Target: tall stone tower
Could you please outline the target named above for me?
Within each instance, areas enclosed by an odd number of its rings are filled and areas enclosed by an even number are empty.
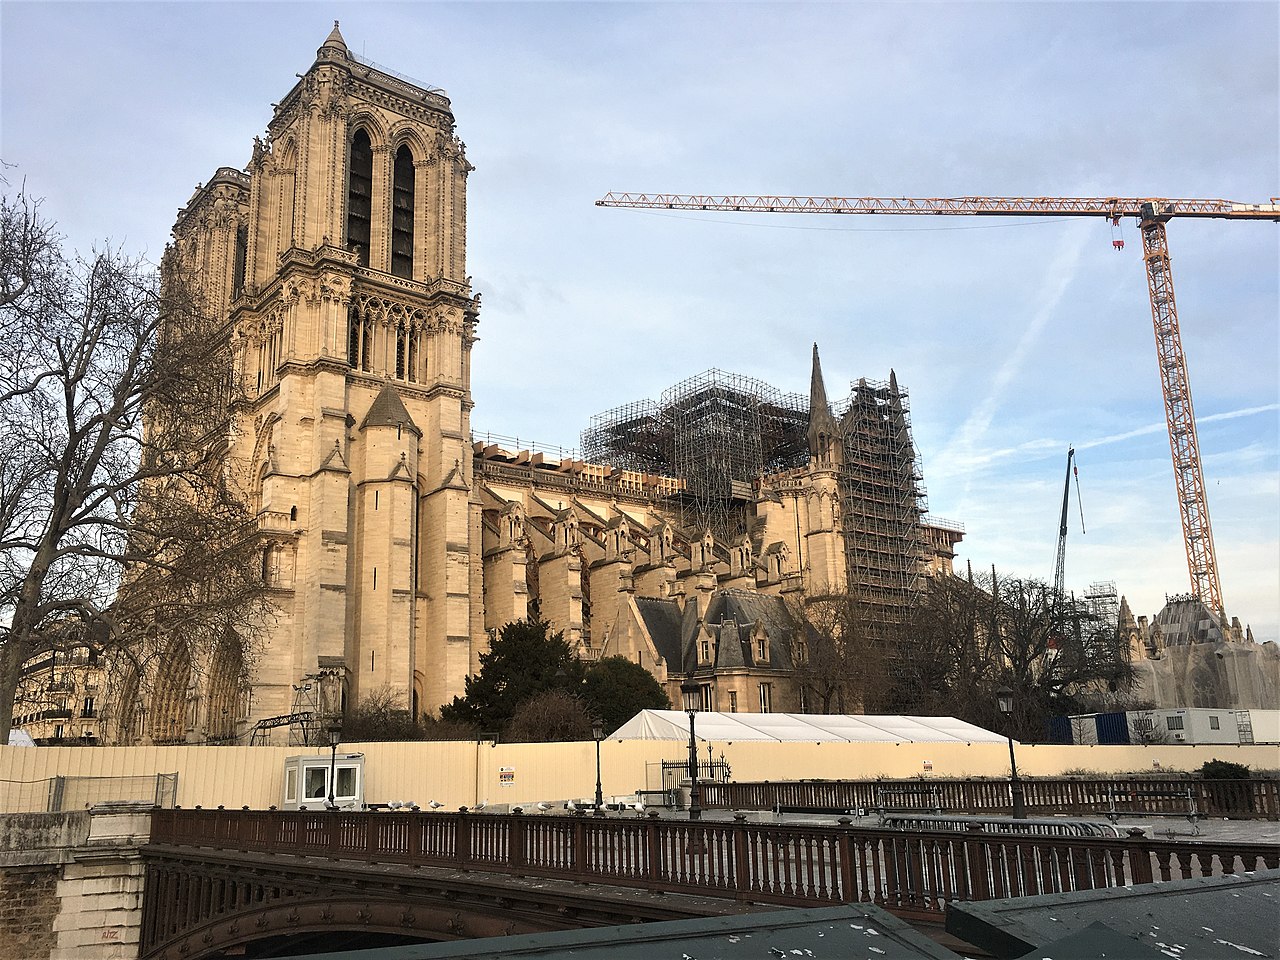
[[[245,172],[222,167],[179,214],[171,255],[201,272],[213,309],[224,311],[246,400],[236,414],[229,455],[252,486],[266,545],[263,562],[277,612],[253,670],[251,719],[291,713],[297,688],[315,682],[325,712],[384,688],[413,710],[431,710],[462,691],[462,680],[474,667],[475,618],[471,541],[473,534],[470,363],[480,299],[470,291],[465,264],[467,162],[447,97],[365,63],[349,52],[336,24],[311,65],[279,104]]]

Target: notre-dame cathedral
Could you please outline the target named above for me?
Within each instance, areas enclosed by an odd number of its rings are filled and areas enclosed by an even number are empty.
[[[858,382],[844,407],[828,404],[815,346],[809,396],[781,406],[714,375],[644,423],[674,444],[735,445],[746,432],[779,426],[784,456],[756,453],[747,476],[722,475],[720,483],[665,467],[661,455],[630,460],[625,439],[599,445],[600,462],[560,458],[474,441],[470,374],[481,304],[466,269],[468,159],[447,96],[383,71],[350,53],[335,23],[311,65],[278,105],[245,170],[221,166],[180,211],[168,255],[199,271],[212,308],[226,322],[246,403],[236,409],[228,454],[251,484],[261,532],[263,571],[275,610],[256,655],[222,650],[195,670],[169,655],[150,685],[131,685],[102,736],[114,742],[299,741],[299,717],[321,718],[384,690],[416,713],[430,713],[455,696],[502,624],[533,614],[550,622],[586,660],[619,654],[650,669],[677,702],[680,681],[697,678],[706,708],[747,712],[803,709],[788,675],[799,656],[787,629],[786,604],[823,590],[855,588],[891,622],[922,575],[949,568],[960,528],[926,519],[903,393],[895,382]]]

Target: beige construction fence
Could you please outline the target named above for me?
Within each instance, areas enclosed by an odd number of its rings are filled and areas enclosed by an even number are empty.
[[[437,742],[342,744],[338,752],[364,754],[365,802],[435,802],[450,810],[484,801],[494,806],[593,798],[596,783],[595,742],[536,744]],[[285,758],[301,754],[330,757],[328,748],[221,746],[58,747],[0,747],[0,781],[46,785],[24,789],[47,792],[52,778],[149,778],[154,788],[156,775],[176,773],[175,803],[181,806],[265,808],[282,804]],[[698,757],[724,758],[734,781],[1003,777],[1009,774],[1006,744],[701,742]],[[1018,771],[1023,777],[1190,772],[1213,758],[1273,771],[1280,763],[1277,745],[1021,745],[1017,748]],[[661,762],[687,759],[687,745],[678,741],[608,740],[601,743],[601,780],[605,799],[662,789]],[[0,812],[18,812],[5,803]],[[95,802],[87,792],[79,802]],[[0,791],[0,802],[11,796]]]

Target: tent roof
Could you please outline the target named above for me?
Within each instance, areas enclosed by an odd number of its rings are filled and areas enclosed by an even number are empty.
[[[775,713],[759,714],[699,712],[695,724],[697,739],[705,741],[730,742],[761,741],[790,742],[973,742],[1005,743],[1004,736],[952,717],[843,715],[816,715]],[[688,714],[675,710],[644,710],[612,734],[611,740],[688,740]]]

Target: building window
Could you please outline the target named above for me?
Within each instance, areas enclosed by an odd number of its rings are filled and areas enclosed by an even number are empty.
[[[802,639],[796,638],[793,644],[794,658],[796,664],[804,664],[807,660],[807,647],[806,642]]]
[[[356,307],[352,306],[349,310],[348,364],[353,368],[357,368],[359,364],[360,328],[359,316]]]
[[[770,713],[772,705],[771,687],[771,683],[762,683],[759,685],[760,713]]]
[[[701,659],[705,662],[710,662],[710,647],[708,639],[701,642]]]
[[[348,364],[354,369],[369,371],[371,367],[371,359],[373,351],[373,321],[361,317],[356,307],[351,306],[348,315]]]
[[[328,769],[321,767],[307,767],[304,773],[304,792],[303,799],[325,799],[326,791],[328,775]]]
[[[1209,719],[1209,725],[1210,729],[1215,730],[1220,729],[1220,724],[1218,716],[1211,716]]]
[[[372,160],[372,150],[369,135],[361,128],[353,136],[350,148],[348,176],[347,219],[347,249],[355,253],[361,266],[368,267],[371,230]]]
[[[701,708],[702,711],[714,711],[714,701],[712,688],[711,684],[701,684],[701,699],[702,703]]]
[[[728,698],[729,696],[729,712],[734,713],[738,712],[737,691],[729,691]]]
[[[402,145],[396,152],[393,172],[391,273],[395,276],[412,279],[413,271],[414,220],[414,186],[415,171],[412,153],[407,145]]]
[[[764,662],[768,660],[767,651],[767,640],[764,638],[758,638],[756,642],[757,650],[757,662]]]
[[[239,225],[236,230],[233,265],[232,294],[233,299],[239,297],[243,291],[245,281],[247,254],[248,232],[247,225]]]
[[[82,716],[87,718],[94,717],[95,704],[94,697],[90,696],[84,699],[82,706]]]
[[[1166,718],[1166,725],[1168,730],[1184,730],[1184,720],[1182,716],[1171,716]]]

